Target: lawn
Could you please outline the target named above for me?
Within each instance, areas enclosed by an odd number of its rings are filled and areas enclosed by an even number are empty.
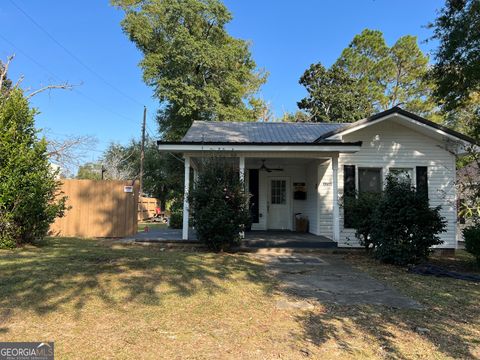
[[[160,246],[123,246],[107,241],[68,239],[49,239],[36,247],[31,246],[13,251],[0,251],[0,341],[55,340],[57,358],[65,359],[89,358],[246,359],[365,358],[472,358],[480,355],[480,285],[457,280],[432,278],[409,274],[398,268],[378,264],[361,255],[348,255],[346,260],[374,276],[389,282],[424,305],[424,310],[401,310],[370,306],[339,306],[316,303],[313,310],[281,310],[276,307],[277,301],[288,296],[277,291],[275,280],[268,275],[263,264],[244,254],[211,254],[197,251],[193,248],[165,249]],[[463,257],[439,260],[457,267],[471,260]]]

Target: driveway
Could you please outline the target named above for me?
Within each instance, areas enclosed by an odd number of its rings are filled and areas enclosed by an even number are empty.
[[[352,267],[342,259],[341,255],[326,254],[316,255],[294,254],[285,255],[253,255],[262,261],[266,262],[269,272],[279,280],[280,289],[287,294],[303,300],[313,300],[344,305],[369,304],[386,306],[396,308],[405,308],[422,309],[421,305],[417,302],[400,293],[395,289],[371,277],[365,273]]]

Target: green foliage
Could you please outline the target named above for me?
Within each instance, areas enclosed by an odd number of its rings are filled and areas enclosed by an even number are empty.
[[[49,161],[45,139],[39,139],[34,125],[35,109],[31,109],[27,100],[20,89],[14,88],[0,94],[0,239],[0,247],[9,248],[41,238],[47,234],[50,225],[57,216],[62,216],[65,209],[65,198],[59,195],[60,182],[56,180],[57,173],[53,171]]]
[[[446,230],[446,221],[440,214],[441,207],[430,208],[426,197],[417,193],[409,181],[400,181],[390,175],[387,178],[384,192],[374,212],[371,234],[371,239],[374,249],[374,256],[384,262],[402,265],[417,263],[428,258],[431,251],[431,247],[442,243],[438,234]]]
[[[365,117],[373,112],[373,108],[368,100],[361,91],[356,80],[349,76],[348,72],[337,66],[327,69],[321,64],[317,63],[310,66],[301,77],[299,82],[307,88],[308,96],[298,103],[298,107],[309,112],[315,121],[330,122],[351,122]]]
[[[391,47],[386,44],[383,34],[379,31],[366,29],[356,36],[330,69],[326,69],[319,63],[311,66],[300,79],[300,83],[306,87],[309,94],[308,97],[299,102],[299,107],[308,111],[319,121],[351,122],[370,115],[375,112],[384,110],[398,105],[419,115],[430,116],[435,114],[436,107],[430,96],[434,86],[426,79],[428,68],[428,57],[424,55],[418,46],[416,37],[407,35],[402,37]]]
[[[101,165],[102,164],[89,162],[79,166],[78,171],[76,177],[78,179],[99,180],[101,180],[101,172],[102,170]]]
[[[445,110],[450,111],[457,108],[467,101],[472,93],[480,92],[480,2],[476,0],[447,0],[434,22],[430,26],[434,31],[433,39],[439,41],[439,45],[434,54],[436,61],[433,67],[431,75],[437,84],[435,95],[439,100],[444,102]]]
[[[156,143],[153,139],[147,137],[145,148],[143,185],[143,191],[146,195],[160,199],[164,207],[167,200],[179,197],[183,192],[183,166],[181,166],[181,161],[170,154],[159,153]],[[130,179],[137,178],[140,171],[140,151],[141,147],[140,140],[132,140],[129,144],[125,145],[115,144],[111,144],[104,153],[102,160],[107,171],[105,174],[106,178],[125,177]]]
[[[214,251],[228,250],[232,246],[238,244],[240,239],[240,233],[246,229],[250,219],[248,204],[248,196],[244,189],[244,184],[240,181],[238,173],[227,160],[217,159],[209,159],[202,164],[202,169],[199,173],[198,179],[189,196],[193,218],[193,223],[197,233],[198,240],[206,244],[208,248]]]
[[[348,216],[349,226],[350,227],[355,229],[355,236],[359,239],[360,243],[367,250],[371,249],[373,245],[371,235],[375,219],[373,217],[377,215],[375,211],[380,201],[382,194],[368,193],[359,193],[353,196],[345,196],[343,201],[344,205],[344,218]]]
[[[480,265],[480,227],[479,223],[474,225],[463,229],[463,235],[465,243],[465,250],[475,256],[476,260]]]
[[[169,208],[170,214],[169,223],[169,227],[175,229],[181,229],[183,225],[183,199],[181,198],[177,198],[172,201],[170,206]]]
[[[312,121],[312,116],[303,111],[296,111],[295,113],[285,112],[281,117],[277,119],[277,121],[286,122],[308,122]]]
[[[144,81],[155,89],[155,95],[163,104],[158,117],[161,132],[166,140],[177,140],[181,138],[193,120],[217,120],[221,121],[234,120],[256,120],[262,102],[253,96],[266,79],[266,75],[256,70],[256,65],[252,58],[247,42],[230,36],[224,27],[233,19],[227,8],[219,0],[141,0],[137,1],[125,0],[112,0],[113,3],[125,11],[125,17],[121,24],[124,31],[145,56],[139,65],[143,68]]]

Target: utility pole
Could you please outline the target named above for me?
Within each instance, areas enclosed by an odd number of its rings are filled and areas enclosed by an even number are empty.
[[[144,170],[145,144],[145,137],[146,119],[146,115],[147,109],[145,105],[144,108],[143,117],[142,134],[141,143],[140,164],[139,185],[139,196],[142,196],[143,190],[143,174]]]

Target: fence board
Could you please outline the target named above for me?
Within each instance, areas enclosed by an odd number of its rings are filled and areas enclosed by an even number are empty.
[[[139,197],[138,208],[138,220],[141,221],[151,218],[155,215],[155,209],[160,206],[160,200],[156,198],[144,197]]]
[[[137,231],[138,222],[137,215],[139,186],[135,183],[133,193],[124,193],[124,186],[130,186],[133,182],[127,181],[70,180],[63,180],[62,190],[67,197],[67,206],[71,207],[63,218],[57,218],[50,228],[51,234],[55,236],[76,237],[122,237],[134,235]]]

